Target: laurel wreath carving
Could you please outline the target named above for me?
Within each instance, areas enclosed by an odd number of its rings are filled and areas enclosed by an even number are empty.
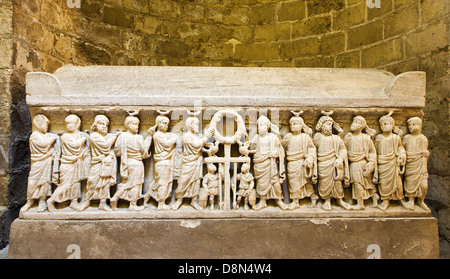
[[[244,121],[240,114],[234,110],[220,110],[215,114],[211,120],[210,125],[210,129],[214,130],[214,139],[223,144],[231,144],[236,143],[240,140],[242,136],[246,134],[246,129]],[[225,137],[220,134],[217,129],[217,123],[225,116],[233,116],[237,124],[237,130],[233,136],[229,136]]]

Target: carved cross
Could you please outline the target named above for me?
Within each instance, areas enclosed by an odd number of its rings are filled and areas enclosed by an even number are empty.
[[[224,210],[230,210],[230,206],[226,206],[231,204],[230,197],[231,181],[230,174],[229,170],[230,170],[231,163],[234,163],[234,185],[236,188],[237,170],[237,163],[250,163],[250,157],[231,157],[231,144],[225,142],[224,147],[224,157],[208,157],[204,159],[206,164],[211,163],[215,163],[224,164],[224,195],[222,200],[221,194],[219,198],[220,199],[219,204],[219,209]],[[233,189],[234,196],[233,197],[233,204],[236,200],[236,189]],[[221,193],[221,189],[219,189],[219,193]]]
[[[238,142],[242,136],[246,133],[244,121],[240,115],[234,110],[219,110],[213,117],[210,125],[210,129],[214,130],[214,136],[215,140],[224,145],[224,157],[208,157],[204,159],[205,164],[212,163],[224,164],[224,196],[221,195],[222,190],[221,183],[221,179],[219,179],[219,209],[224,210],[230,210],[231,206],[230,196],[231,184],[230,169],[231,163],[234,163],[234,187],[237,185],[237,163],[250,163],[250,157],[231,157],[231,145]],[[233,137],[223,137],[217,130],[216,126],[218,122],[224,115],[229,116],[233,116],[238,125],[238,129]],[[236,202],[236,189],[233,188],[233,203]]]

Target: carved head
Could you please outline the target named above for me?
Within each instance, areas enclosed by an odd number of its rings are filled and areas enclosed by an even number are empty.
[[[245,174],[249,172],[250,168],[250,164],[246,163],[244,163],[241,167],[241,172]]]
[[[316,126],[316,132],[319,132],[326,135],[331,135],[332,133],[332,132],[334,121],[330,116],[326,115],[323,115],[319,120]]]
[[[81,121],[79,117],[77,115],[71,114],[65,118],[67,132],[71,133],[75,132],[79,130],[81,126]]]
[[[333,114],[333,111],[323,111],[322,109],[321,113],[324,115],[320,117],[318,122],[316,126],[316,131],[325,135],[331,135],[333,130],[333,128],[339,133],[343,133],[343,130],[338,123],[334,121],[334,119],[329,115]]]
[[[411,134],[421,133],[422,124],[422,120],[418,117],[412,117],[407,120],[408,128]]]
[[[163,115],[160,115],[156,117],[156,124],[158,128],[158,131],[165,132],[169,129],[168,128],[170,121],[168,117]]]
[[[303,118],[302,118],[299,116],[293,116],[295,117],[291,117],[289,123],[290,121],[290,127],[292,132],[295,133],[300,133],[305,125]]]
[[[140,121],[137,117],[133,116],[128,116],[125,121],[125,126],[128,131],[134,134],[137,134],[139,130],[139,125]]]
[[[186,126],[188,129],[190,131],[196,134],[199,132],[199,119],[196,117],[188,117],[186,120]]]
[[[215,165],[211,163],[209,163],[208,165],[207,163],[207,168],[209,173],[215,173],[217,169]]]
[[[394,128],[395,124],[395,122],[393,118],[391,116],[393,112],[392,111],[387,114],[388,115],[383,116],[379,119],[380,127],[383,133],[384,132],[392,132]]]
[[[48,118],[45,116],[41,114],[38,115],[33,118],[33,125],[36,130],[42,133],[46,133],[48,131],[48,127],[50,122]]]
[[[263,115],[259,117],[257,121],[258,131],[258,132],[260,135],[264,135],[268,133],[270,126],[271,128],[271,123],[269,119],[265,116]]]
[[[380,123],[380,127],[383,133],[390,133],[392,132],[400,136],[400,138],[403,134],[403,131],[397,126],[395,124],[395,120],[390,116],[394,113],[391,110],[388,114],[380,118],[379,123]]]
[[[94,120],[94,122],[92,126],[91,127],[91,131],[100,133],[101,135],[105,136],[108,132],[109,119],[104,115],[97,115]]]
[[[353,121],[350,127],[350,130],[353,132],[361,132],[365,131],[368,135],[372,137],[375,136],[376,132],[377,131],[373,129],[369,127],[368,127],[367,123],[364,117],[358,115],[353,118]]]

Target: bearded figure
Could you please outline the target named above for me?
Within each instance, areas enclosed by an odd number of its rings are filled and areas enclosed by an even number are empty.
[[[379,198],[375,184],[378,182],[377,157],[377,153],[372,138],[375,134],[375,130],[368,127],[365,119],[361,116],[355,116],[350,127],[351,132],[344,137],[344,141],[348,154],[348,158],[350,162],[350,182],[352,186],[352,198],[357,201],[357,205],[352,208],[358,210],[364,209],[364,201],[371,198],[373,202],[371,207],[376,207],[378,203]]]
[[[341,133],[343,131],[338,124],[329,116],[332,112],[327,113],[323,112],[324,115],[320,118],[316,127],[316,133],[314,136],[314,143],[317,149],[318,171],[318,187],[320,197],[325,200],[322,208],[327,211],[331,210],[331,199],[336,199],[339,205],[345,209],[350,210],[351,206],[343,200],[344,196],[343,186],[349,186],[349,173],[347,153],[344,143],[340,136],[333,134],[333,127]]]
[[[116,157],[114,153],[113,146],[120,133],[110,134],[108,132],[109,119],[103,115],[97,115],[91,128],[91,133],[89,138],[91,151],[91,166],[88,177],[87,184],[87,191],[84,203],[80,210],[86,210],[90,205],[92,200],[100,200],[99,209],[108,211],[111,210],[105,202],[110,198],[110,186],[115,185],[117,177],[116,178],[117,166]]]

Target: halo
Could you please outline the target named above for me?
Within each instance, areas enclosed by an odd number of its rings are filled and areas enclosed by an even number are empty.
[[[187,113],[192,117],[199,115],[201,113],[201,109],[199,109],[192,111],[188,109],[187,108]]]
[[[155,110],[161,115],[165,115],[163,116],[170,114],[170,112],[173,110]]]
[[[327,111],[322,110],[321,113],[322,114],[326,116],[328,116],[332,115],[334,111],[332,110],[327,112]]]
[[[294,114],[295,117],[299,117],[302,113],[303,115],[303,110],[297,111],[291,110],[291,113]]]
[[[139,114],[140,110],[141,109],[138,109],[134,110],[126,110],[130,117],[131,116],[137,116]]]

